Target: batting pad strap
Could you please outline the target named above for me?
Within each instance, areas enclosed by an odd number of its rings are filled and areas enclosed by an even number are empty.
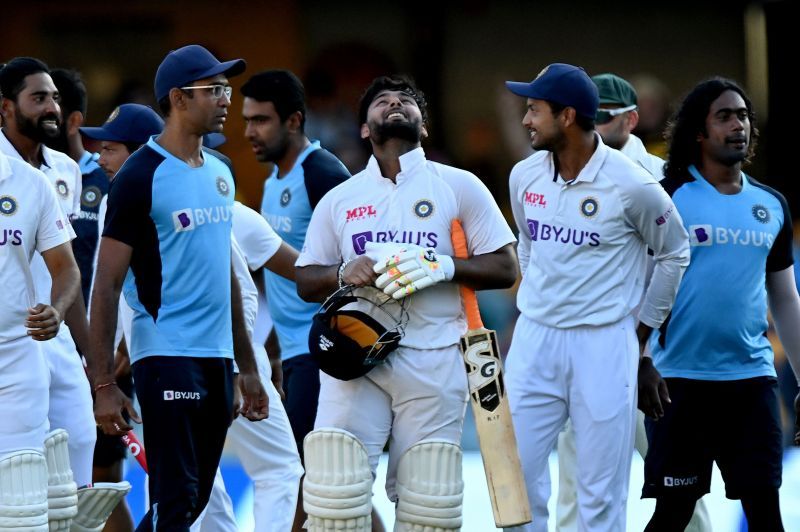
[[[41,453],[32,449],[18,451],[5,455],[0,461],[0,530],[11,532],[18,530],[28,532],[48,532],[47,477],[46,459]]]
[[[401,458],[398,465],[397,484],[398,501],[396,512],[396,532],[416,530],[420,527],[431,527],[431,532],[438,531],[459,530],[462,524],[463,483],[462,478],[462,453],[459,446],[443,440],[424,440],[409,448]]]
[[[373,481],[366,450],[363,444],[347,431],[331,428],[323,428],[311,432],[304,438],[304,445],[306,476],[303,482],[303,505],[308,517],[306,528],[312,532],[320,532],[332,530],[344,530],[358,532],[368,532],[371,528],[371,488]]]
[[[78,500],[78,511],[73,521],[70,532],[101,532],[109,516],[119,503],[131,489],[130,482],[124,481],[117,483],[97,483],[91,486],[79,489],[77,494]]]
[[[73,479],[73,473],[70,466],[68,447],[68,432],[63,429],[56,429],[48,434],[45,439],[45,454],[47,462],[48,482],[47,492],[48,502],[48,516],[51,532],[69,530],[73,519],[77,513],[77,487]]]

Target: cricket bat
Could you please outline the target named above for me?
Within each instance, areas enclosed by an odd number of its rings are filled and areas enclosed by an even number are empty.
[[[143,446],[132,430],[121,436],[122,440],[128,448],[131,453],[146,473],[148,473],[148,470],[145,452]]]
[[[462,285],[460,289],[468,325],[468,331],[461,339],[461,349],[467,371],[470,400],[476,424],[480,447],[496,526],[500,528],[520,525],[531,522],[532,518],[503,377],[502,363],[498,349],[495,331],[484,328],[474,290]],[[459,220],[454,219],[451,225],[451,236],[455,258],[465,259],[469,257],[466,236]]]

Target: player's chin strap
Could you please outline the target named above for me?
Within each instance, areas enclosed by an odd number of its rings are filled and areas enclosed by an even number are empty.
[[[124,481],[117,483],[98,483],[78,489],[78,511],[72,522],[70,532],[101,532],[107,520],[114,509],[131,489],[130,483]]]

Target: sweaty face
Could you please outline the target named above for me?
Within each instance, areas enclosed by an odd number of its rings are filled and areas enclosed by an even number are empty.
[[[525,128],[529,131],[530,137],[531,145],[534,150],[542,150],[553,151],[562,140],[564,135],[556,116],[553,115],[552,109],[547,101],[535,99],[527,99],[527,110],[522,123]]]
[[[366,130],[362,130],[362,138],[368,138],[376,145],[382,145],[391,139],[398,139],[413,143],[419,143],[423,137],[427,135],[422,119],[422,115],[417,103],[411,95],[401,91],[390,91],[386,90],[378,93],[369,106],[367,112]]]
[[[634,111],[629,111],[612,117],[611,120],[603,124],[596,123],[596,129],[605,144],[614,149],[620,150],[627,142],[632,129],[630,126],[630,113]],[[620,106],[610,107],[603,106],[601,109],[606,109],[617,108]]]
[[[101,144],[100,157],[97,162],[110,179],[113,179],[120,168],[130,155],[126,146],[122,143],[109,141],[103,141]]]
[[[61,112],[58,102],[59,97],[58,92],[49,74],[43,73],[37,73],[25,77],[23,90],[17,95],[16,102],[12,103],[13,111],[8,118],[10,122],[15,122],[17,130],[25,136],[36,142],[43,142],[58,137],[61,118]]]
[[[715,100],[711,103],[706,120],[706,133],[698,137],[701,147],[702,157],[727,166],[732,166],[743,161],[747,157],[751,131],[750,119],[745,101],[736,91],[730,90],[724,92]]]
[[[245,137],[250,142],[254,155],[259,162],[276,162],[283,158],[287,152],[289,141],[289,133],[286,123],[282,122],[272,102],[261,102],[249,97],[245,97],[242,112],[245,123]]]

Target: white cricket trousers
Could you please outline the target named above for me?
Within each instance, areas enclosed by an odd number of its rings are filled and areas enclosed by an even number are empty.
[[[44,453],[44,440],[47,429],[48,393],[49,375],[41,344],[28,337],[0,343],[0,459],[10,453],[24,449],[34,449]]]
[[[534,520],[531,524],[506,530],[533,532],[547,532],[547,493],[542,488],[541,479],[550,454],[567,419],[571,419],[574,428],[577,457],[578,505],[578,526],[580,531],[614,532],[625,530],[627,497],[634,436],[637,394],[638,342],[632,316],[606,326],[561,329],[545,326],[521,316],[516,325],[506,364],[506,381],[513,421]]]

